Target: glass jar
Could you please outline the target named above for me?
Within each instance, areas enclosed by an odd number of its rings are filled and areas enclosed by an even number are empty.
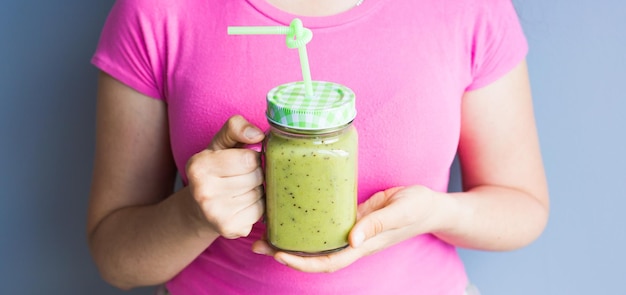
[[[279,86],[268,93],[268,109],[267,116],[271,127],[264,144],[267,239],[272,246],[278,249],[303,255],[319,255],[343,249],[348,245],[348,235],[356,220],[357,196],[357,166],[358,134],[352,122],[356,114],[354,103],[354,93],[343,85],[327,82],[315,82],[316,95],[306,98],[302,92],[304,87],[300,81]]]

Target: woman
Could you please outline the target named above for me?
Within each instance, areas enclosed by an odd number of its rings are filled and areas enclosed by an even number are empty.
[[[517,249],[531,243],[542,233],[549,215],[548,193],[534,120],[526,63],[527,44],[511,3],[497,0],[416,1],[412,0],[297,0],[259,0],[237,1],[201,0],[172,1],[118,0],[106,23],[93,62],[102,72],[99,79],[96,156],[87,227],[91,251],[104,279],[121,289],[162,284],[173,294],[463,294],[472,288],[454,247],[499,251]],[[349,235],[350,246],[341,252],[319,257],[301,257],[273,250],[262,238],[265,229],[260,220],[264,210],[259,154],[241,146],[262,142],[267,125],[264,114],[266,92],[274,86],[299,79],[297,54],[281,45],[279,36],[226,36],[226,26],[264,26],[287,25],[296,16],[315,34],[308,47],[313,79],[337,82],[355,90],[358,114],[354,123],[359,131],[359,219]],[[457,152],[461,161],[464,192],[446,193],[450,165]],[[173,192],[175,173],[179,173],[185,186]]]

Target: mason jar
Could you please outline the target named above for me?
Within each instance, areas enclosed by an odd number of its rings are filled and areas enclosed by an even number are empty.
[[[294,82],[278,86],[268,93],[266,114],[270,128],[263,147],[265,170],[266,213],[267,237],[269,243],[277,249],[302,255],[321,255],[345,248],[348,244],[348,235],[356,221],[357,199],[357,163],[358,137],[356,129],[352,123],[356,115],[354,92],[345,86],[331,82],[313,81],[313,95],[305,95],[304,82]]]

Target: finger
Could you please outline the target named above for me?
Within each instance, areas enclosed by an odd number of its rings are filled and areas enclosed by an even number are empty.
[[[262,169],[259,167],[247,174],[227,177],[212,177],[208,178],[203,181],[194,181],[193,192],[194,195],[201,199],[214,199],[227,198],[226,201],[237,202],[234,199],[259,186],[262,185],[263,181]]]
[[[263,132],[258,128],[250,123],[240,115],[235,115],[228,120],[222,127],[218,133],[214,136],[211,143],[208,148],[210,150],[221,150],[236,147],[241,144],[252,144],[260,142],[264,137]]]
[[[236,238],[241,237],[247,237],[251,232],[254,224],[260,220],[264,212],[264,201],[258,200],[242,210],[234,217],[238,221],[239,225],[242,230],[236,233]]]
[[[384,207],[388,202],[389,198],[399,191],[403,189],[403,187],[395,187],[386,190],[378,192],[373,195],[366,201],[360,205],[359,205],[357,214],[359,219],[371,213]]]
[[[264,212],[264,202],[262,199],[262,194],[261,189],[256,188],[244,194],[232,199],[231,203],[226,205],[222,210],[228,210],[235,213],[227,218],[230,222],[221,226],[220,231],[221,235],[227,238],[232,239],[247,236],[249,235],[254,224],[260,220]]]
[[[263,255],[274,256],[277,252],[265,239],[261,239],[254,242],[252,246],[252,251],[255,253]]]
[[[320,256],[314,256],[310,257],[294,255],[284,252],[277,252],[274,256],[275,260],[282,264],[303,272],[316,273],[331,273],[346,267],[362,256],[357,249],[349,247],[341,251],[332,254]]]
[[[403,188],[393,188],[375,194],[367,201],[362,204],[359,208],[359,212],[360,218],[353,227],[350,233],[349,238],[351,246],[356,248],[363,244],[364,241],[373,237],[387,230],[398,228],[401,224],[397,222],[403,219],[398,217],[398,212],[402,212],[407,208],[401,208],[393,209],[392,196]]]
[[[202,179],[209,177],[225,177],[242,175],[251,173],[261,165],[260,153],[247,149],[228,149],[215,151],[205,150],[192,156],[188,162],[186,167],[189,178]]]
[[[258,186],[253,189],[241,195],[236,196],[231,200],[236,204],[233,212],[236,212],[236,215],[247,215],[251,216],[250,221],[255,222],[259,220],[264,212],[263,190],[261,186]]]
[[[233,176],[225,177],[220,178],[219,184],[213,187],[213,190],[223,190],[226,194],[237,198],[249,191],[253,189],[262,185],[263,181],[263,175],[262,168],[258,167],[251,172],[246,174]]]

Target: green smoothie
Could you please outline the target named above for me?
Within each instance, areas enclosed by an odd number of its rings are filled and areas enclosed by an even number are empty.
[[[282,250],[310,254],[322,253],[340,249],[348,245],[348,235],[356,220],[357,164],[357,133],[353,126],[349,125],[344,129],[323,135],[301,136],[286,134],[273,127],[265,144],[266,216],[268,240],[273,246]]]

